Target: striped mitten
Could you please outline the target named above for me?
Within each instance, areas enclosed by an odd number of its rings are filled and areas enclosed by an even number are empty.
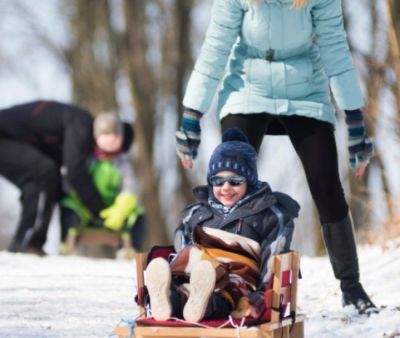
[[[346,122],[348,129],[348,139],[349,159],[350,167],[355,168],[366,165],[368,164],[373,154],[373,144],[371,140],[367,135],[364,124],[363,113],[359,108],[355,110],[345,110],[346,118]]]
[[[177,140],[176,149],[177,153],[181,160],[190,159],[195,159],[197,156],[198,148],[200,143],[201,135],[200,120],[203,114],[195,110],[190,109],[186,108],[183,113],[181,125],[180,129],[176,133],[176,142]]]

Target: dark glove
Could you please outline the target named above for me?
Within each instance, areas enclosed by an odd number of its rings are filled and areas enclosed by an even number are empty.
[[[183,113],[181,125],[180,129],[176,133],[176,139],[177,143],[176,148],[177,154],[181,160],[185,160],[189,159],[194,160],[197,156],[198,149],[200,142],[201,135],[200,120],[203,114],[195,110],[190,109],[186,108]]]
[[[348,129],[348,140],[349,158],[350,168],[356,169],[360,166],[366,166],[369,162],[373,154],[373,144],[371,140],[367,135],[364,124],[363,113],[359,108],[355,110],[345,110],[346,118],[346,122]]]

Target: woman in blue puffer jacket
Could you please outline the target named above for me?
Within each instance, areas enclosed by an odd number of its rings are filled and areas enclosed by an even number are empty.
[[[350,164],[359,178],[363,176],[373,151],[373,146],[366,133],[361,109],[364,103],[356,73],[353,66],[344,28],[341,0],[214,0],[211,18],[204,43],[188,83],[183,102],[185,107],[180,130],[176,132],[177,142],[177,152],[185,169],[191,168],[200,142],[200,117],[208,110],[222,78],[222,85],[218,95],[218,110],[222,131],[238,126],[246,135],[257,152],[265,134],[284,134],[288,135],[304,167],[309,187],[320,215],[323,235],[335,276],[339,280],[343,296],[343,305],[354,305],[361,314],[378,311],[360,284],[358,260],[352,220],[339,177],[337,151],[334,136],[335,112],[331,97],[332,93],[338,107],[345,112],[349,133]]]

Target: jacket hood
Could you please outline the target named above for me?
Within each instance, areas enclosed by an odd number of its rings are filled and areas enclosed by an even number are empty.
[[[281,192],[274,192],[273,194],[277,199],[279,203],[283,205],[288,212],[292,217],[298,217],[300,206],[297,201],[288,195]]]

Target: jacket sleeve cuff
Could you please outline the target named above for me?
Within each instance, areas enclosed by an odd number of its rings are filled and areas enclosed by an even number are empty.
[[[209,108],[211,104],[213,97],[216,92],[219,81],[208,76],[200,73],[198,71],[194,70],[191,75],[187,87],[183,101],[183,105],[199,112],[205,113]]]
[[[342,110],[353,110],[358,109],[364,106],[364,101],[357,76],[353,69],[343,73],[339,75],[332,76],[330,79],[330,84],[331,90],[338,106]]]

